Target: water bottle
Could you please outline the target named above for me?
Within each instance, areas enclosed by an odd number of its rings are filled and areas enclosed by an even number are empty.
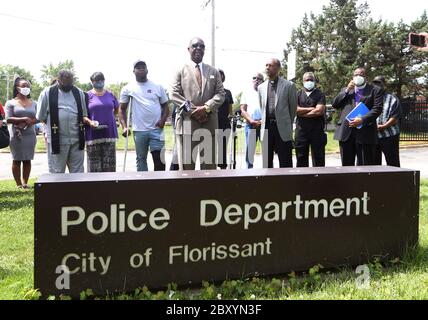
[[[262,119],[261,110],[258,108],[256,108],[253,113],[253,117],[252,115],[253,120],[256,120],[257,121]]]

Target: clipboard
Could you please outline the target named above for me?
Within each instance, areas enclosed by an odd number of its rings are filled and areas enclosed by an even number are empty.
[[[369,110],[366,105],[362,102],[360,102],[346,117],[346,121],[347,119],[349,123],[350,122],[357,117],[361,117],[360,118],[365,115],[369,112]],[[361,129],[363,125],[361,125],[357,127],[357,129]]]

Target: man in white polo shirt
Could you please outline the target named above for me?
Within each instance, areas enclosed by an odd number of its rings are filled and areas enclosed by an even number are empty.
[[[246,161],[248,170],[253,168],[254,156],[256,148],[257,141],[261,140],[260,139],[260,135],[261,121],[262,117],[258,93],[258,88],[261,83],[263,83],[264,79],[263,75],[260,73],[256,73],[253,77],[253,85],[250,91],[244,92],[241,98],[241,103],[240,108],[242,116],[246,121],[245,131],[246,145]]]
[[[122,89],[120,97],[120,103],[119,118],[125,137],[128,133],[130,124],[127,123],[127,110],[130,98],[132,96],[131,109],[131,123],[134,134],[134,138],[136,150],[137,171],[148,171],[147,160],[147,156],[149,148],[153,158],[154,166],[155,171],[165,171],[165,165],[164,157],[165,147],[164,149],[165,141],[163,129],[168,116],[168,98],[163,87],[147,79],[148,70],[146,64],[143,60],[139,60],[134,63],[134,73],[136,78],[136,82],[131,82]]]

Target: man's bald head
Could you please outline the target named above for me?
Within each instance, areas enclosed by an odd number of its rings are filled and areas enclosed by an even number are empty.
[[[197,43],[199,42],[204,43],[204,42],[201,38],[197,37],[194,38],[190,40],[188,48],[189,48],[191,47],[193,43]]]
[[[188,49],[191,59],[194,63],[198,64],[202,62],[204,56],[205,50],[205,46],[204,42],[201,38],[195,37],[190,41]]]
[[[275,58],[270,58],[266,63],[266,74],[268,75],[269,79],[273,80],[277,78],[279,74],[279,72],[281,68],[281,63],[279,59]]]

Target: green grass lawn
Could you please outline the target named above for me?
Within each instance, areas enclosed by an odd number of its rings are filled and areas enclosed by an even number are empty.
[[[34,242],[33,231],[33,192],[16,189],[14,181],[0,181],[0,282],[0,299],[24,299],[25,295],[33,286],[33,246]]]
[[[167,150],[171,150],[173,149],[174,141],[173,131],[172,126],[168,125],[164,127],[165,137],[165,145]],[[44,138],[42,135],[38,135],[37,137],[36,152],[46,152],[46,147]],[[116,149],[119,150],[123,150],[125,149],[126,139],[121,135],[122,131],[119,127],[119,138],[117,142]],[[135,150],[135,146],[133,136],[132,134],[129,138],[128,142],[128,146],[129,150]],[[4,149],[1,150],[8,150],[8,148]]]
[[[232,281],[227,281],[220,285],[214,285],[210,283],[204,283],[200,289],[178,290],[172,285],[174,299],[216,299],[220,297],[224,299],[379,299],[428,299],[428,180],[422,180],[421,185],[420,214],[420,246],[402,260],[394,260],[385,264],[375,261],[368,264],[371,272],[370,289],[358,289],[355,284],[357,275],[350,269],[342,269],[325,271],[316,266],[306,273],[296,275],[292,273],[282,279],[251,278]],[[33,288],[33,191],[16,190],[13,181],[0,181],[0,299],[27,299],[38,298],[38,294]],[[129,295],[118,296],[117,299],[168,299],[170,291],[149,292],[146,288],[142,288]],[[81,294],[82,298],[91,298],[91,291]]]

